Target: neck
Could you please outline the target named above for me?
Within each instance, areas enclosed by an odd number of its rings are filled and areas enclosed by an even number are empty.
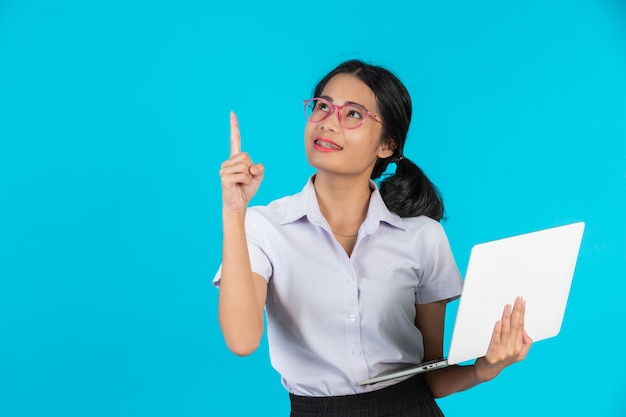
[[[314,185],[321,213],[326,219],[334,233],[339,236],[346,237],[355,237],[360,226],[367,214],[371,193],[369,178],[366,181],[361,178],[331,178],[317,174],[314,180]]]

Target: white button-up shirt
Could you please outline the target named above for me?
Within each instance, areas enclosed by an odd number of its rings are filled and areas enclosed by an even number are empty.
[[[307,396],[347,395],[372,390],[396,383],[401,379],[360,387],[356,382],[422,362],[423,356],[423,338],[415,323],[415,305],[456,298],[460,295],[462,282],[441,223],[424,216],[403,219],[388,210],[374,184],[366,219],[360,227],[356,244],[350,257],[336,240],[326,220],[321,214],[311,178],[301,193],[277,200],[266,206],[249,208],[246,219],[246,230],[252,270],[268,280],[266,309],[268,342],[272,365],[281,375],[283,384],[290,393]],[[213,281],[218,288],[221,275],[221,267]]]

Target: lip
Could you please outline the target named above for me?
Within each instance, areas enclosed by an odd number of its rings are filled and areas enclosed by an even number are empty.
[[[315,138],[314,143],[314,148],[319,151],[322,152],[337,152],[343,149],[344,148],[334,141],[327,138],[325,138],[320,136]],[[318,140],[319,141],[325,142],[334,146],[333,148],[329,148],[318,144]]]

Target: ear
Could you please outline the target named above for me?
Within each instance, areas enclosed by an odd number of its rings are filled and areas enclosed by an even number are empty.
[[[396,141],[390,138],[389,139],[381,141],[378,151],[377,156],[382,159],[388,158],[388,157],[392,156],[395,151],[396,147]]]

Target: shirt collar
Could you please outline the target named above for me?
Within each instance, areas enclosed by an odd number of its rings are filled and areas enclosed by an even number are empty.
[[[313,224],[320,226],[328,225],[320,211],[313,183],[313,176],[311,176],[302,190],[291,198],[287,208],[278,225],[282,225],[295,222],[304,217],[306,217]],[[396,214],[389,211],[384,202],[377,186],[374,182],[370,180],[370,185],[373,189],[370,199],[367,215],[363,225],[367,234],[374,232],[382,221],[394,227],[405,230],[404,222],[401,217]]]

